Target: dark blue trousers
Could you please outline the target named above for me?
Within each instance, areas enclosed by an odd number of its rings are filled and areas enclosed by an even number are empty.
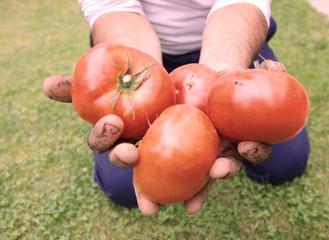
[[[306,166],[310,151],[310,147],[306,127],[296,137],[286,142],[272,145],[273,153],[270,159],[265,164],[255,166],[244,159],[244,163],[247,172],[250,177],[259,181],[277,185],[292,180],[305,172]],[[123,169],[116,167],[109,162],[108,158],[109,152],[102,154],[98,154],[94,153],[95,163],[95,170],[94,177],[99,186],[106,195],[114,202],[123,206],[131,207],[137,205],[136,199],[132,182],[133,173],[132,168]],[[193,52],[177,56],[172,56],[167,54],[163,54],[163,62],[165,67],[169,72],[182,65],[190,63],[197,63],[199,59],[200,51]],[[274,34],[276,29],[275,21],[272,18],[267,39],[260,52],[261,57],[257,56],[255,60],[263,61],[263,58],[268,59],[277,60],[272,50],[268,45],[268,42]]]

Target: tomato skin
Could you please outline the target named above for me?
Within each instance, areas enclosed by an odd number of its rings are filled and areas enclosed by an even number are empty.
[[[139,159],[134,168],[134,184],[143,194],[153,201],[159,203],[175,203],[184,201],[195,195],[207,182],[209,178],[208,173],[219,152],[220,141],[219,136],[208,117],[200,110],[192,106],[185,104],[179,104],[167,108],[151,126],[143,138],[139,146]]]
[[[206,112],[205,104],[207,99],[208,93],[212,85],[221,75],[214,70],[207,66],[197,63],[192,63],[181,66],[177,68],[169,74],[174,84],[176,91],[176,104],[188,104],[194,106],[198,108],[204,112]]]
[[[209,93],[206,106],[207,115],[212,121],[218,131],[223,137],[236,142],[247,140],[261,142],[271,144],[283,142],[289,140],[299,133],[306,124],[310,113],[310,104],[308,96],[305,90],[298,80],[287,73],[281,72],[276,72],[260,69],[251,69],[249,70],[240,70],[222,76],[213,86]]]
[[[81,57],[76,65],[73,76],[72,89],[72,101],[75,109],[79,116],[92,124],[94,124],[102,117],[108,114],[115,114],[122,118],[125,124],[122,138],[135,138],[144,135],[149,126],[148,120],[151,124],[159,114],[167,107],[175,104],[175,93],[173,84],[167,72],[161,64],[156,61],[153,57],[136,49],[120,45],[103,43],[105,44],[99,44],[89,50]],[[130,64],[130,75],[133,75],[147,68],[137,79],[140,80],[146,77],[142,84],[136,89],[130,91],[131,100],[126,92],[121,92],[118,97],[113,109],[112,103],[119,86],[119,77],[125,75]]]

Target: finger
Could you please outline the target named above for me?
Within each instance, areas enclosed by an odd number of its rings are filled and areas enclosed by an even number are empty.
[[[124,124],[123,120],[119,117],[113,114],[110,114],[105,116],[98,121],[90,132],[89,132],[87,140],[88,145],[91,149],[97,153],[103,153],[110,149],[113,144],[117,141],[122,133],[124,128]]]
[[[267,161],[271,155],[272,153],[272,149],[271,145],[250,141],[243,141],[238,144],[238,151],[242,157],[243,157],[251,162],[255,164],[261,164]]]
[[[235,156],[233,157],[239,158],[240,156],[237,150],[237,144],[226,139],[222,137],[221,136],[220,144],[221,142],[220,147],[218,157]]]
[[[114,165],[121,168],[125,168],[129,167],[135,163],[138,159],[139,155],[137,147],[133,144],[129,143],[120,143],[114,147],[110,153],[109,158],[110,162]]]
[[[157,214],[160,210],[160,205],[157,203],[155,203],[150,200],[146,197],[135,187],[135,192],[139,209],[140,210],[142,214],[149,216]]]
[[[212,178],[219,179],[224,179],[232,177],[238,174],[240,171],[243,165],[241,157],[228,156],[226,157],[221,157],[216,159],[209,172],[209,176]]]
[[[211,178],[205,186],[194,196],[190,199],[184,202],[184,207],[187,212],[191,213],[195,213],[201,210],[204,202],[215,180]]]
[[[72,84],[72,78],[73,77],[69,76],[59,75],[61,76],[53,76],[49,77],[45,80],[43,84],[42,89],[45,95],[51,99],[62,102],[68,102],[68,103],[72,102],[71,92]]]
[[[268,59],[269,60],[265,60],[260,64],[260,68],[272,71],[279,72],[286,72],[286,70],[285,66],[281,63],[277,61],[270,60]]]

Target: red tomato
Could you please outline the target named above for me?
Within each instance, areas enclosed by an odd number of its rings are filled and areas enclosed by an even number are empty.
[[[159,203],[175,203],[187,200],[196,194],[207,182],[209,178],[208,173],[218,154],[220,143],[219,136],[208,117],[200,110],[192,106],[185,104],[179,104],[167,108],[155,121],[148,130],[142,140],[139,146],[139,159],[134,168],[134,184],[143,194],[153,201]]]
[[[75,109],[80,117],[93,124],[94,124],[102,117],[108,114],[115,114],[121,117],[125,123],[122,138],[135,138],[144,135],[149,126],[162,111],[169,106],[175,104],[175,92],[173,84],[166,70],[153,58],[147,54],[135,49],[121,45],[107,44],[99,44],[87,51],[79,60],[74,71],[72,87],[72,101]]]
[[[205,112],[205,103],[211,86],[221,75],[214,70],[204,65],[196,63],[190,63],[177,68],[169,74],[173,82],[176,89],[176,104],[188,104],[196,107],[200,109]]]
[[[310,111],[310,105],[308,96],[305,90],[298,80],[286,73],[282,72],[276,72],[260,69],[254,69],[250,70],[240,70],[222,76],[213,86],[209,93],[206,106],[207,110],[207,114],[212,121],[218,131],[223,137],[236,142],[246,140],[261,142],[272,144],[286,141],[292,138],[301,131],[307,122]]]

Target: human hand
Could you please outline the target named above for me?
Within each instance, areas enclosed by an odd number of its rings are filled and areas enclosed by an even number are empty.
[[[237,175],[240,171],[243,165],[242,158],[244,158],[255,164],[260,164],[266,161],[270,157],[272,149],[270,145],[254,142],[246,141],[235,144],[225,139],[221,139],[221,147],[219,156],[215,161],[209,172],[210,179],[206,185],[194,196],[190,199],[184,202],[183,205],[187,212],[194,213],[200,211],[207,196],[216,178],[217,179],[226,179]],[[121,143],[116,146],[111,152],[110,157],[110,161],[115,165],[119,167],[128,167],[134,164],[138,159],[138,150],[133,144]],[[157,214],[160,210],[160,204],[151,201],[145,196],[135,187],[135,191],[139,208],[144,215],[152,215]]]
[[[91,130],[88,135],[87,140],[88,146],[95,152],[99,154],[103,153],[109,150],[124,140],[119,140],[120,136],[123,132],[124,126],[123,120],[119,117],[113,114],[109,114],[100,119]],[[72,102],[71,92],[72,86],[72,76],[59,75],[55,75],[47,78],[44,82],[42,88],[45,95],[51,99],[59,102],[70,103]],[[129,162],[129,158],[125,157],[125,160]],[[120,163],[117,164],[120,165]]]
[[[270,145],[249,141],[245,141],[235,144],[225,139],[221,139],[221,148],[217,159],[216,159],[209,172],[210,181],[194,196],[190,199],[184,202],[183,205],[186,211],[190,213],[195,213],[201,210],[204,202],[212,186],[216,179],[226,179],[237,175],[240,171],[243,165],[242,160],[244,158],[255,164],[260,164],[267,161],[271,154],[272,150]],[[160,205],[151,201],[138,190],[135,187],[135,190],[139,208],[142,213],[146,215],[154,215],[160,211]],[[125,162],[124,158],[119,160]]]

